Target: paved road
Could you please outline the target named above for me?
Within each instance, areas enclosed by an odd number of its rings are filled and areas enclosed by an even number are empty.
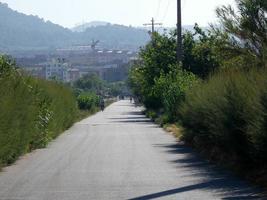
[[[38,150],[23,157],[15,165],[5,168],[0,174],[0,200],[103,200],[107,199],[116,200],[141,200],[158,199],[185,200],[201,199],[205,200],[212,199],[265,199],[259,197],[259,190],[251,187],[246,183],[222,171],[200,159],[189,148],[177,143],[173,137],[152,123],[141,114],[140,108],[136,108],[127,101],[120,101],[107,108],[103,113],[99,113],[76,124],[48,146],[47,149]]]

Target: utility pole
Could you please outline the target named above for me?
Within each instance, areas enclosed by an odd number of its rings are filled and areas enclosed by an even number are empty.
[[[154,19],[155,18],[152,18],[151,23],[142,24],[145,26],[152,26],[152,33],[151,31],[152,35],[152,37],[155,31],[155,26],[158,25],[162,25],[162,23],[156,23]]]
[[[183,52],[182,47],[182,27],[181,10],[181,0],[177,0],[177,61],[180,62],[182,61],[182,56]]]

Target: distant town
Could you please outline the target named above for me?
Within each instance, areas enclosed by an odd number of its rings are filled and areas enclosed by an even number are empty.
[[[19,54],[13,55],[18,65],[26,72],[35,77],[42,78],[48,80],[55,79],[64,82],[71,83],[79,79],[84,75],[89,74],[96,74],[102,79],[109,82],[122,81],[126,79],[128,72],[130,63],[137,59],[137,52],[130,51],[126,50],[111,50],[96,48],[96,46],[99,41],[94,42],[90,45],[85,45],[73,46],[69,48],[58,49],[51,54]]]

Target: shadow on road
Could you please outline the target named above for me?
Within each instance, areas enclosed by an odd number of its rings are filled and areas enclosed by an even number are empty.
[[[127,104],[121,104],[116,106],[123,107],[136,107],[136,105],[134,104],[129,104],[131,105]]]
[[[182,144],[155,144],[154,146],[157,148],[161,148],[165,152],[173,154],[179,154],[179,158],[170,162],[177,166],[175,167],[181,168],[185,171],[188,176],[195,177],[199,178],[199,183],[169,190],[159,192],[138,197],[130,199],[128,200],[145,200],[154,199],[167,196],[190,191],[195,190],[209,190],[216,191],[217,195],[222,199],[227,200],[238,200],[261,199],[267,199],[267,197],[262,190],[256,187],[253,187],[244,181],[240,180],[233,175],[218,167],[209,163],[201,158],[190,148]]]
[[[143,124],[151,124],[151,120],[147,119],[141,120],[127,120],[127,118],[124,119],[126,120],[113,120],[109,122],[114,123],[128,123]]]
[[[130,116],[135,115],[141,115],[145,117],[146,116],[142,113],[144,112],[138,111],[131,111],[129,112],[125,112],[121,114],[124,115],[132,115]]]
[[[144,115],[143,114],[140,110],[140,112],[138,111],[130,111],[132,112],[128,112],[122,113],[126,116],[124,117],[117,117],[107,118],[113,123],[140,123],[144,124],[149,123],[151,124],[152,121]]]
[[[180,143],[171,143],[166,144],[154,144],[154,147],[159,149],[164,152],[169,154],[173,154],[177,155],[173,160],[169,161],[178,168],[182,169],[184,177],[188,176],[196,178],[196,183],[191,185],[186,186],[158,192],[137,197],[128,200],[147,200],[166,197],[172,195],[180,193],[187,192],[194,190],[210,190],[215,191],[219,198],[227,200],[238,200],[261,199],[267,199],[267,196],[262,193],[264,192],[260,189],[252,186],[248,183],[237,178],[229,172],[222,169],[217,166],[211,164],[203,159],[198,155],[190,148]],[[135,111],[131,112],[126,112],[122,115],[128,115],[124,117],[108,118],[114,122],[127,123],[146,123],[151,125],[152,121],[144,116],[142,112]]]
[[[126,120],[124,119],[131,120],[150,120],[148,118],[141,116],[137,116],[139,117],[115,117],[109,118],[107,119],[116,120]]]
[[[173,189],[151,194],[129,199],[127,200],[147,200],[159,198],[180,193],[198,189],[215,189],[222,188],[220,187],[224,180],[225,179],[217,179],[219,180],[214,180],[196,184],[191,185],[179,188]],[[221,199],[230,200],[234,199],[237,200],[257,199],[266,199],[264,198],[260,198],[259,196],[255,196],[254,194],[247,195],[250,191],[250,189],[245,189],[237,195],[230,197],[223,198]]]

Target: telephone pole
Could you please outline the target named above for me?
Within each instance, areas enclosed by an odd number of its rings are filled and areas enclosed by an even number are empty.
[[[152,33],[151,31],[152,35],[152,37],[155,31],[155,26],[158,25],[162,25],[162,23],[156,23],[154,19],[155,18],[152,18],[151,23],[142,24],[145,26],[151,26],[152,28]]]
[[[180,62],[182,61],[182,56],[183,52],[182,47],[182,27],[181,10],[181,0],[177,0],[177,61]]]

